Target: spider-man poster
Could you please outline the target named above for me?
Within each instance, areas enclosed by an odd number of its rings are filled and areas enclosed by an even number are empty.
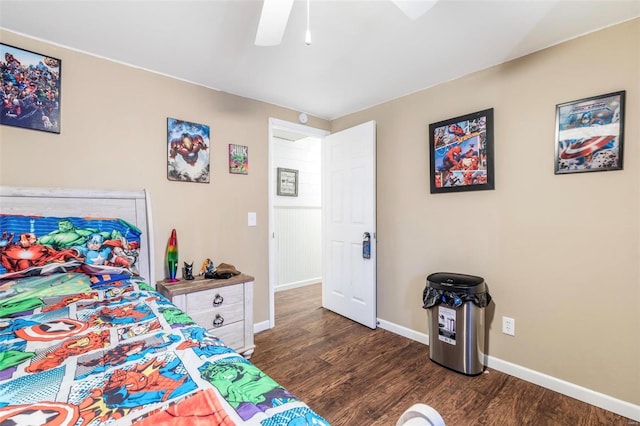
[[[493,108],[429,125],[430,137],[431,193],[493,189]]]

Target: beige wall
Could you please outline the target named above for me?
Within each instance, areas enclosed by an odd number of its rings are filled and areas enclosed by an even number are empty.
[[[331,122],[333,132],[370,120],[377,120],[378,252],[378,316],[383,319],[428,334],[426,312],[420,307],[426,274],[438,271],[460,272],[484,276],[495,302],[495,313],[490,325],[489,355],[637,404],[640,403],[640,315],[639,311],[640,175],[640,73],[639,60],[640,20],[637,19],[528,56]],[[555,104],[623,89],[627,91],[624,171],[618,171],[555,176],[553,167]],[[495,108],[495,190],[452,194],[430,194],[428,180],[428,124],[490,107]],[[501,316],[510,316],[516,319],[516,337],[501,334]]]
[[[256,323],[268,320],[268,159],[268,117],[297,122],[297,112],[268,104],[223,93],[33,40],[2,30],[2,42],[62,59],[61,135],[0,126],[0,181],[1,185],[89,188],[128,190],[147,188],[151,192],[155,238],[156,279],[164,278],[163,262],[166,245],[172,228],[177,230],[181,260],[194,260],[196,272],[204,258],[210,257],[216,262],[232,263],[240,270],[256,277],[254,319]],[[166,118],[171,117],[210,125],[211,136],[211,182],[207,184],[167,181]],[[245,176],[228,174],[228,143],[249,145],[249,174]],[[328,122],[310,117],[309,126],[328,129]],[[247,227],[248,211],[257,212],[257,227]]]
[[[638,146],[640,104],[639,19],[564,44],[334,121],[332,131],[373,119],[378,122],[378,317],[424,333],[428,331],[421,299],[426,274],[437,271],[463,272],[485,276],[496,304],[487,351],[494,356],[636,404],[640,402],[640,318],[638,301],[640,282],[640,150]],[[178,229],[181,258],[200,262],[205,256],[232,263],[256,277],[255,322],[268,320],[267,133],[269,116],[295,122],[295,111],[233,96],[63,49],[2,31],[2,41],[63,59],[62,134],[57,135],[0,126],[0,183],[7,185],[127,189],[150,188],[153,201],[157,277],[163,277],[162,258],[171,228]],[[624,171],[555,176],[553,172],[555,104],[621,89],[628,90]],[[496,191],[430,195],[428,183],[427,124],[489,107],[495,108],[495,141]],[[169,182],[166,178],[166,120],[168,116],[211,125],[212,183],[206,184]],[[226,160],[227,143],[249,145],[250,171],[248,176],[228,175]],[[516,338],[500,334],[502,315],[516,318]],[[257,211],[258,227],[246,227],[246,212]],[[328,122],[311,118],[310,126],[328,129]]]

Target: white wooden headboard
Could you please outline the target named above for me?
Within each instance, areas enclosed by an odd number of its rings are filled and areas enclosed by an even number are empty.
[[[120,191],[98,190],[51,188],[35,188],[0,186],[0,213],[62,217],[67,216],[90,217],[103,217],[120,218],[135,225],[142,231],[139,264],[140,275],[151,285],[155,287],[154,268],[153,243],[150,196],[147,190],[135,191]]]

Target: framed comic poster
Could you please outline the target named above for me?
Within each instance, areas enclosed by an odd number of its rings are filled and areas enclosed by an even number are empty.
[[[229,172],[233,174],[248,174],[248,147],[246,146],[234,144],[229,144]]]
[[[556,106],[555,165],[555,174],[566,174],[580,172],[619,170],[623,169],[623,154],[625,91],[621,91],[564,103]]]
[[[3,73],[2,110],[0,116],[0,124],[60,134],[60,98],[61,76],[61,60],[38,53],[5,44],[0,42],[0,59]]]
[[[484,110],[438,122],[429,125],[430,159],[430,193],[438,193],[485,190],[494,190],[493,132],[493,109]]]
[[[210,179],[210,157],[209,153],[210,135],[209,126],[201,124],[180,120],[173,118],[167,118],[167,151],[168,155],[167,166],[168,166],[167,175],[168,179],[174,181],[209,183]]]
[[[287,196],[298,197],[298,170],[289,169],[283,168],[277,168],[277,196]]]

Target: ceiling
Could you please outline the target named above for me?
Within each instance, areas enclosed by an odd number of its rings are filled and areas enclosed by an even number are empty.
[[[237,95],[267,102],[326,119],[334,119],[530,53],[592,31],[640,16],[640,0],[587,0],[515,0],[487,1],[441,0],[420,19],[411,20],[389,0],[351,1],[310,0],[311,46],[304,45],[307,1],[295,0],[281,45],[260,48],[253,44],[263,2],[238,0],[216,1],[117,1],[111,0],[71,1],[0,0],[0,26],[5,29],[74,49]]]

